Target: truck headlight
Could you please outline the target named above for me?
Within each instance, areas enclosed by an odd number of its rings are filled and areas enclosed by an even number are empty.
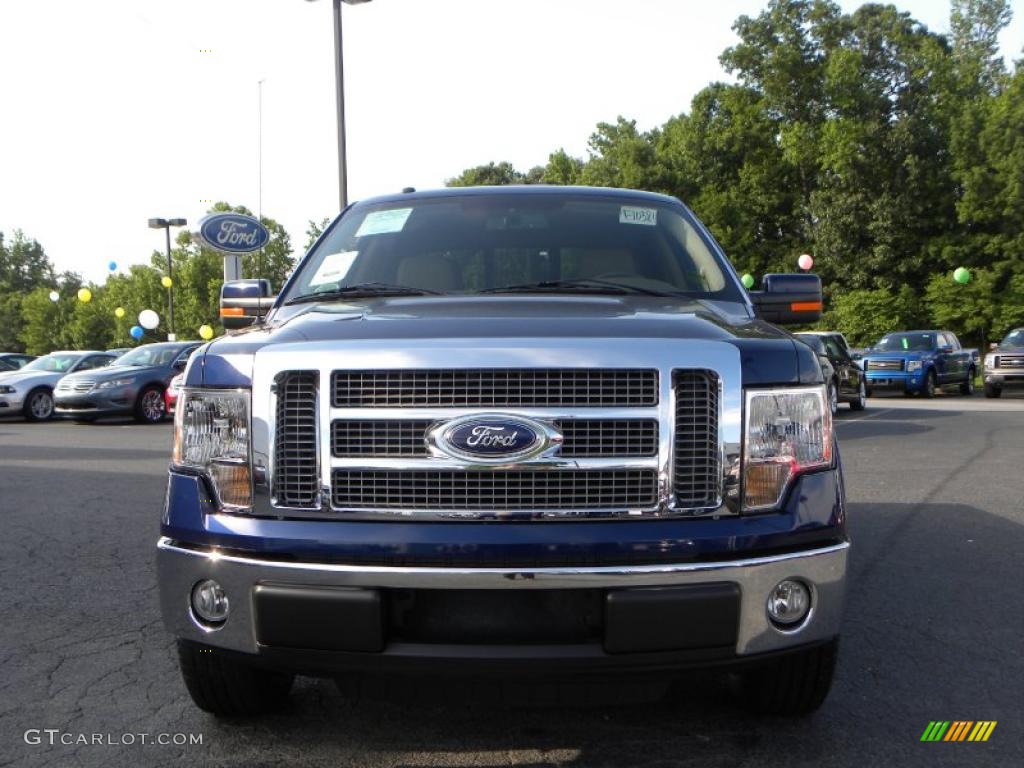
[[[227,508],[247,509],[252,507],[252,485],[250,433],[250,393],[246,390],[219,390],[182,388],[175,414],[174,443],[172,461],[175,466],[189,468],[202,472],[210,481],[221,505]]]
[[[911,360],[907,362],[907,366],[906,368],[907,372],[914,372],[920,370],[922,366],[922,361],[918,360]]]
[[[991,354],[986,354],[984,360],[984,369],[993,369],[996,367],[995,360],[997,355]],[[1,387],[0,391],[2,391]]]
[[[763,390],[748,390],[746,394],[746,418],[743,463],[743,511],[759,511],[777,507],[791,480],[802,472],[830,466],[832,462],[832,422],[824,385],[809,387]]]

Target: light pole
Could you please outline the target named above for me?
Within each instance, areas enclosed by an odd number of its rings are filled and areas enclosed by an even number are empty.
[[[337,113],[339,185],[339,192],[340,210],[347,206],[347,177],[344,84],[342,18],[341,3],[356,5],[369,2],[372,0],[332,0],[333,8],[335,55],[336,93]]]
[[[187,223],[186,219],[182,218],[165,219],[161,218],[152,218],[147,221],[150,229],[164,229],[166,238],[167,276],[172,282],[168,290],[168,340],[174,340],[173,283],[170,232],[170,227],[184,227]]]

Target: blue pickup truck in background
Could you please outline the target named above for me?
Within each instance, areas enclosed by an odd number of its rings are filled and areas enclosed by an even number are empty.
[[[871,395],[874,389],[894,389],[908,394],[919,393],[926,397],[933,397],[939,387],[958,385],[961,394],[973,395],[975,387],[975,376],[980,366],[978,349],[963,349],[955,334],[948,331],[925,330],[889,333],[867,352],[862,361],[867,380],[867,395]]]

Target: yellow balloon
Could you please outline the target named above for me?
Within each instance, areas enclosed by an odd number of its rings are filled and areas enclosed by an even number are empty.
[[[199,334],[203,340],[208,340],[212,338],[214,334],[212,327],[204,324],[199,329]]]
[[[87,288],[80,288],[77,294],[78,298],[81,302],[86,303],[90,301],[92,297],[91,290]]]
[[[115,316],[118,318],[123,318],[126,313],[123,307],[117,307],[114,312]]]
[[[168,288],[172,287],[173,281],[169,276],[163,276],[161,280],[163,287]]]

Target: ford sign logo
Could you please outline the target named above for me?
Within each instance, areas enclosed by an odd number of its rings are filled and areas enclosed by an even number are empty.
[[[561,436],[554,430],[538,422],[521,417],[489,416],[465,417],[441,424],[429,432],[428,440],[441,454],[483,463],[506,463],[538,455],[550,447],[561,443]]]
[[[269,242],[269,232],[258,220],[250,216],[234,213],[217,213],[204,217],[199,223],[199,236],[208,247],[225,253],[247,253],[257,251]]]

